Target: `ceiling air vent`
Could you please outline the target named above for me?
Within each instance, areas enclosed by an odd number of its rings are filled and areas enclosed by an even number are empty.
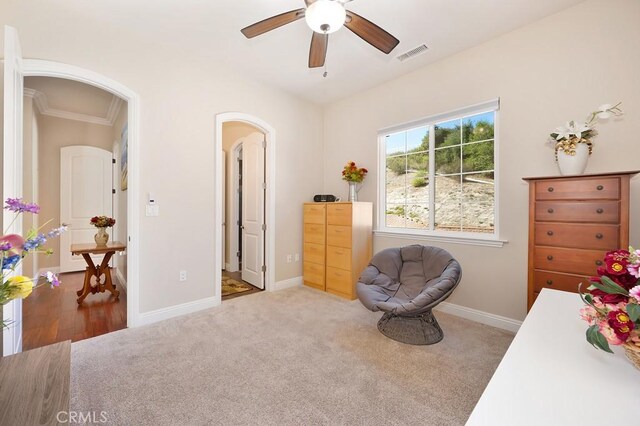
[[[417,56],[427,51],[428,47],[424,44],[423,44],[400,55],[396,57],[399,61],[403,62],[409,59]]]

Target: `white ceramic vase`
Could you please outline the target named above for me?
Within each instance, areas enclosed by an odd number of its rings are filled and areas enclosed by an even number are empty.
[[[577,143],[575,151],[575,155],[568,155],[562,149],[557,150],[557,161],[561,176],[562,175],[579,175],[583,174],[586,168],[589,157],[589,148],[587,144],[583,143]]]

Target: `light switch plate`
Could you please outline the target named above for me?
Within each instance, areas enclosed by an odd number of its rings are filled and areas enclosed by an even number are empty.
[[[159,206],[157,205],[146,205],[146,216],[159,216]]]

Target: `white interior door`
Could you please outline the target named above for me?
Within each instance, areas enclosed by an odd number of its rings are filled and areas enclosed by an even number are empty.
[[[223,150],[222,167],[222,186],[224,193],[222,197],[222,208],[223,216],[221,234],[222,238],[221,255],[221,261],[222,269],[226,269],[226,252],[225,248],[226,244],[226,224],[227,220],[226,201],[226,169],[227,153]]]
[[[3,105],[3,200],[22,197],[23,171],[23,160],[22,156],[23,148],[23,79],[21,51],[17,32],[13,27],[4,26],[4,55],[3,80],[4,84]],[[3,306],[3,320],[12,322],[10,326],[3,330],[3,355],[5,356],[20,352],[22,348],[22,305],[21,300],[17,299]],[[22,221],[20,216],[12,223],[15,214],[3,209],[3,231],[10,233],[22,233]],[[16,271],[20,273],[20,266]]]
[[[264,219],[265,181],[265,156],[264,135],[256,132],[246,137],[243,142],[242,181],[242,276],[243,280],[261,289],[264,289],[264,231],[263,227],[265,223]]]
[[[61,222],[69,225],[69,231],[60,235],[60,272],[67,272],[85,270],[86,264],[81,256],[72,256],[70,250],[71,244],[93,243],[96,230],[90,223],[91,217],[102,215],[113,217],[112,175],[113,171],[112,160],[112,153],[100,148],[85,146],[71,146],[61,148],[60,216]],[[114,237],[113,232],[109,232],[111,241]]]

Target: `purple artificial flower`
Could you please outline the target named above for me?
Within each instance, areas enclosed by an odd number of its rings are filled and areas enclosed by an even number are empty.
[[[47,238],[53,238],[58,236],[62,233],[67,231],[68,229],[68,225],[63,223],[60,227],[50,230],[47,235]]]
[[[60,286],[60,281],[56,274],[55,274],[50,271],[45,272],[47,273],[42,273],[41,275],[46,278],[47,281],[51,284],[51,288]]]
[[[7,241],[0,241],[0,251],[7,251],[11,249],[13,247],[11,243]]]
[[[40,234],[35,237],[26,240],[23,246],[23,250],[28,252],[36,249],[39,248],[45,244],[47,240],[44,234]]]
[[[18,255],[12,255],[14,256],[5,257],[2,261],[2,270],[13,270],[18,263],[22,256]]]
[[[29,212],[35,214],[39,213],[40,208],[37,204],[33,203],[24,203],[21,198],[8,198],[6,201],[6,206],[3,208],[17,213]]]

